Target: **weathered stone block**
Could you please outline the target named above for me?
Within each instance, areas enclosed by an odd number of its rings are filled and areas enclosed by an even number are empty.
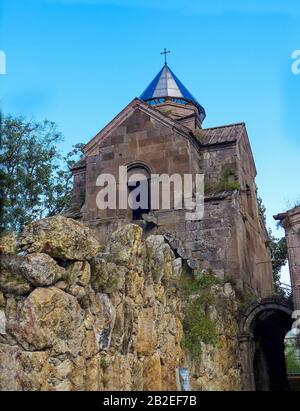
[[[17,308],[16,317],[7,319],[7,331],[13,335],[20,344],[28,349],[41,350],[48,348],[54,353],[58,354],[63,353],[70,353],[74,355],[78,355],[84,335],[83,320],[83,312],[75,298],[55,287],[48,288],[36,288],[23,303],[20,303]]]
[[[20,247],[30,253],[45,253],[55,258],[66,260],[79,260],[90,259],[95,256],[100,250],[100,246],[88,228],[81,223],[77,221],[60,216],[55,216],[36,221],[25,227],[20,238]]]
[[[136,349],[139,354],[148,355],[152,354],[156,346],[157,342],[157,337],[155,325],[155,318],[153,308],[148,308],[142,309],[139,315],[138,323],[137,336]]]
[[[25,257],[20,266],[20,270],[23,276],[32,284],[36,286],[47,286],[51,285],[62,278],[65,272],[65,269],[59,266],[54,259],[52,259],[49,255],[41,253],[35,253],[29,255]]]

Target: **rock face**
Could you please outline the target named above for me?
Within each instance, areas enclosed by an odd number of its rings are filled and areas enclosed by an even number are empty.
[[[5,253],[8,254],[13,254],[16,252],[17,246],[16,237],[14,233],[8,232],[3,233],[5,234],[0,235],[0,255]]]
[[[99,244],[88,229],[88,228],[79,222],[62,216],[55,216],[36,221],[28,225],[24,230],[20,240],[20,245],[22,249],[30,253],[45,253],[55,258],[66,260],[82,260],[89,259],[97,255],[99,248]]]
[[[0,279],[0,390],[178,390],[177,369],[184,366],[190,370],[192,388],[197,390],[226,389],[240,389],[237,347],[236,303],[233,291],[229,285],[213,287],[211,291],[217,301],[208,309],[211,320],[217,324],[218,342],[215,346],[203,343],[201,364],[196,363],[182,347],[184,312],[185,303],[179,287],[183,264],[181,259],[176,257],[162,236],[151,236],[143,240],[141,228],[135,225],[127,225],[113,234],[102,252],[87,228],[75,221],[60,217],[54,217],[33,223],[25,228],[20,241],[21,247],[28,253],[22,255],[6,254],[1,256]]]
[[[76,298],[55,287],[48,288],[36,288],[23,302],[17,302],[16,310],[12,309],[8,318],[7,325],[7,331],[21,346],[30,351],[34,350],[39,351],[47,349],[52,354],[62,354],[69,353],[77,356],[80,351],[82,342],[84,335],[84,327],[83,323],[84,315],[83,311],[77,301]]]
[[[2,254],[0,257],[0,290],[5,293],[11,293],[17,295],[24,295],[28,294],[32,289],[31,285],[22,274],[20,267],[24,259],[20,256],[12,254]]]
[[[35,286],[47,286],[52,284],[58,280],[61,279],[65,272],[65,269],[59,266],[49,255],[41,253],[29,254],[20,265],[20,270],[24,277],[31,283]]]
[[[200,364],[197,362],[190,361],[189,364],[192,371],[192,384],[195,390],[206,391],[204,390],[217,391],[222,391],[241,390],[241,381],[238,357],[238,350],[237,337],[238,331],[237,326],[238,320],[236,316],[237,310],[237,304],[234,291],[229,283],[223,286],[217,285],[213,286],[211,290],[211,304],[207,309],[209,318],[216,326],[217,339],[214,345],[201,343],[201,347],[202,351]]]

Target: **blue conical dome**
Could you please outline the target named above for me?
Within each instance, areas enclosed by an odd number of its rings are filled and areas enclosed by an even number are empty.
[[[163,103],[165,98],[171,98],[175,102],[181,104],[186,104],[189,102],[193,103],[198,109],[200,117],[201,123],[206,116],[205,110],[204,109],[170,69],[166,63],[164,66],[141,95],[140,99],[150,103],[151,104],[156,104]]]

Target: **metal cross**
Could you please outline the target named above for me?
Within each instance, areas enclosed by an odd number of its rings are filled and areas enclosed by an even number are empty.
[[[164,51],[160,53],[161,55],[164,54],[165,61],[165,65],[167,65],[167,54],[172,52],[168,51],[166,50],[168,49],[164,48]]]

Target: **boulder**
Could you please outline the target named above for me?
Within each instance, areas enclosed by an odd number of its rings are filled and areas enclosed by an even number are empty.
[[[19,386],[19,390],[24,391],[47,391],[49,387],[48,381],[50,376],[49,373],[49,353],[45,352],[32,352],[20,351],[17,356],[17,364],[18,362],[16,379],[17,379]]]
[[[116,316],[116,312],[115,308],[112,304],[107,294],[99,293],[89,295],[91,299],[91,303],[89,308],[91,313],[95,319],[94,328],[96,333],[97,341],[98,345],[101,350],[105,350],[109,349],[111,341],[111,337],[112,333],[115,323]]]
[[[72,296],[55,287],[47,288],[36,288],[28,297],[25,301],[20,303],[16,311],[15,318],[10,318],[7,322],[7,331],[17,340],[20,345],[26,349],[41,350],[50,349],[52,353],[58,354],[69,353],[76,355],[80,352],[82,341],[84,336],[83,313],[76,299]]]
[[[138,258],[141,257],[142,245],[142,228],[134,224],[129,224],[116,231],[112,234],[109,242],[107,247],[107,251],[109,254],[109,260],[117,264],[122,265],[129,268],[136,264]]]
[[[240,390],[240,371],[237,316],[238,308],[233,287],[228,284],[222,285],[217,282],[204,290],[203,309],[206,315],[204,325],[196,323],[196,336],[201,347],[201,361],[193,356],[186,346],[182,346],[182,339],[188,337],[185,316],[189,309],[189,302],[201,297],[202,288],[193,290],[182,276],[183,262],[181,258],[176,258],[167,239],[160,235],[151,235],[144,240],[140,226],[131,224],[116,231],[107,242],[105,249],[99,251],[99,245],[86,227],[76,221],[59,216],[35,222],[24,229],[21,241],[23,252],[18,255],[10,253],[8,248],[0,257],[0,390],[52,391],[111,390],[174,390],[179,389],[176,372],[179,367],[186,367],[190,373],[190,384],[192,390]],[[215,325],[215,344],[202,342],[202,333],[210,333],[210,329],[206,330],[208,321]]]
[[[100,250],[100,245],[94,237],[88,227],[77,221],[61,216],[54,216],[33,222],[25,227],[20,238],[20,248],[30,253],[45,253],[54,258],[65,260],[88,260],[97,255]]]
[[[12,254],[2,254],[0,258],[0,290],[7,294],[26,295],[30,293],[32,289],[31,285],[22,274],[20,270],[20,266],[24,260],[24,257]]]
[[[108,270],[107,262],[106,260],[102,258],[96,257],[91,260],[91,282],[93,289],[97,292],[103,292],[103,291],[108,280],[109,275]]]
[[[41,253],[33,253],[26,256],[20,266],[20,271],[29,282],[35,286],[48,286],[53,284],[57,281],[62,278],[65,272],[65,269],[59,266],[54,259],[47,254]]]
[[[0,255],[5,253],[10,254],[15,254],[17,249],[17,243],[16,236],[14,232],[5,232],[0,235]]]
[[[68,266],[64,279],[70,287],[76,284],[77,284],[84,287],[88,285],[90,283],[91,275],[91,269],[90,264],[86,261],[75,261]]]
[[[0,273],[0,288],[5,294],[26,295],[30,293],[32,289],[31,284],[28,282],[21,276],[17,274],[16,275],[12,275],[8,273]]]
[[[17,359],[20,352],[19,347],[0,343],[0,391],[16,391],[20,389],[19,383],[16,377],[18,367],[18,363]]]
[[[126,267],[114,264],[115,263],[108,262],[103,259],[96,258],[92,260],[91,268],[92,276],[91,284],[95,291],[108,293],[109,294],[113,293],[117,291],[121,291],[124,287],[125,279],[126,274],[128,270]]]
[[[134,323],[137,318],[138,314],[134,302],[130,298],[126,298],[123,303],[119,304],[116,311],[116,319],[114,328],[112,336],[112,345],[116,348],[120,350],[123,354],[127,354],[133,350],[133,336],[135,324]]]
[[[49,356],[47,352],[30,352],[22,351],[19,347],[6,344],[0,344],[0,391],[37,391],[42,390],[44,391],[48,389],[48,382],[49,372],[48,358]]]
[[[146,268],[150,272],[155,283],[159,283],[164,278],[165,280],[173,278],[173,268],[174,254],[169,245],[165,241],[164,237],[161,235],[151,235],[145,240],[147,261]],[[178,277],[178,270],[180,273],[180,269],[176,268],[176,273],[175,277]]]

